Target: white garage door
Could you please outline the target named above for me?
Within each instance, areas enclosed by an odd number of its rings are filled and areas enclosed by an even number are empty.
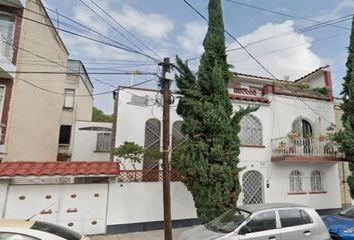
[[[10,185],[5,213],[5,218],[10,219],[27,219],[31,217],[34,220],[40,220],[58,224],[72,229],[84,234],[101,234],[105,233],[106,227],[106,217],[108,184],[77,184],[73,185]]]

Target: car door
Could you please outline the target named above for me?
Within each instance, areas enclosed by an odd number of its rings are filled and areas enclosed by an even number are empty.
[[[286,210],[279,210],[278,212],[280,220],[281,226],[281,235],[282,239],[293,240],[299,240],[297,239],[306,240],[316,240],[316,226],[311,218],[307,212],[301,209],[290,209]]]
[[[271,210],[273,211],[269,211],[258,213],[256,213],[240,230],[238,235],[238,239],[241,240],[277,240],[281,239],[280,236],[280,229],[277,228],[277,224],[275,211]]]

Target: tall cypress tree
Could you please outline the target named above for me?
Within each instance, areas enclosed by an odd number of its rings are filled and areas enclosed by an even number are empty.
[[[344,112],[342,119],[344,129],[337,134],[335,139],[341,144],[341,147],[345,154],[346,158],[350,163],[350,169],[352,173],[348,178],[348,185],[349,185],[352,198],[354,198],[354,175],[353,177],[354,169],[354,70],[354,17],[353,19],[352,26],[352,30],[350,38],[350,44],[348,50],[348,56],[346,64],[347,69],[347,73],[344,79],[342,95],[343,93],[343,101],[342,108]]]
[[[180,75],[176,77],[178,87],[182,96],[177,107],[177,113],[183,117],[182,131],[187,137],[186,143],[181,148],[177,158],[173,159],[173,165],[177,168],[182,181],[187,187],[193,196],[199,219],[204,223],[209,221],[228,209],[235,207],[240,191],[238,176],[241,169],[237,168],[240,142],[238,135],[240,128],[240,121],[245,114],[257,110],[259,107],[249,107],[234,113],[227,89],[227,84],[231,76],[229,69],[225,47],[224,28],[222,14],[221,0],[209,0],[209,28],[203,43],[205,51],[202,56],[197,76],[177,57],[177,63],[180,69]]]

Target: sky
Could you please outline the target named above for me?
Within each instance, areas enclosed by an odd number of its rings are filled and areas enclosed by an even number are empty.
[[[295,1],[285,0],[223,0],[224,27],[245,46],[251,53],[269,72],[264,71],[232,38],[226,36],[226,44],[229,64],[233,65],[232,71],[260,76],[271,77],[270,72],[275,78],[294,80],[322,66],[330,65],[335,96],[340,96],[342,79],[346,72],[345,65],[351,25],[351,18],[354,8],[354,0],[299,0]],[[176,55],[185,60],[192,58],[189,62],[191,68],[196,69],[199,63],[198,57],[203,51],[202,43],[207,29],[207,23],[181,0],[44,0],[45,6],[92,29],[88,30],[51,11],[49,13],[56,25],[64,29],[90,36],[100,41],[109,42],[113,47],[59,31],[70,53],[70,58],[82,60],[89,73],[115,72],[126,73],[138,72],[143,73],[160,73],[157,63],[150,58],[170,57],[174,62]],[[140,86],[157,89],[157,78],[153,75],[91,74],[91,80],[94,85],[94,93],[100,93],[112,90],[118,86],[127,86],[149,80],[152,81]],[[94,105],[110,115],[113,111],[113,94],[96,95]],[[208,0],[188,0],[191,4],[207,17]],[[115,48],[119,43],[134,50],[134,53]],[[135,52],[144,53],[150,57],[143,56]],[[267,9],[278,13],[263,10],[259,8]],[[98,16],[91,10],[87,6],[94,10]],[[97,35],[92,30],[102,34]],[[103,11],[94,4],[95,2]],[[110,15],[105,15],[104,11]]]

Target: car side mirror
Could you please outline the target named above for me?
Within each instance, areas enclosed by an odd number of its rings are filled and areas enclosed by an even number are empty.
[[[247,225],[243,227],[242,227],[239,232],[239,235],[244,235],[251,232],[251,230]]]

